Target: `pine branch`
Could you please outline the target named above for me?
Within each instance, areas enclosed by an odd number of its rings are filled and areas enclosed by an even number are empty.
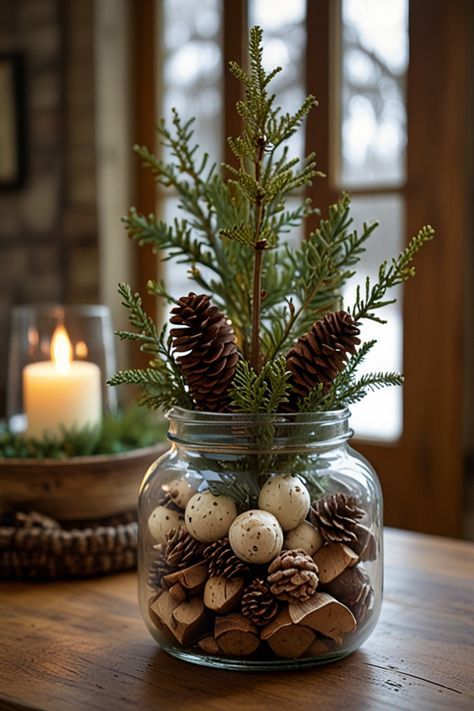
[[[398,257],[393,259],[389,267],[386,261],[379,266],[378,280],[373,286],[368,276],[365,285],[365,296],[361,297],[361,287],[357,286],[355,304],[350,312],[357,322],[365,318],[381,323],[386,323],[387,321],[377,316],[374,311],[393,303],[397,299],[384,299],[387,290],[406,281],[415,275],[415,268],[412,264],[413,259],[425,243],[434,237],[434,229],[429,225],[424,227],[412,238],[407,246]]]
[[[179,263],[199,264],[221,275],[221,271],[216,263],[212,252],[198,239],[192,236],[192,229],[185,220],[180,221],[175,219],[171,226],[161,220],[157,220],[153,214],[146,217],[137,213],[136,209],[132,207],[127,218],[123,218],[129,237],[141,245],[150,244],[156,253],[167,252],[166,260],[176,258]]]
[[[141,350],[147,352],[154,354],[159,353],[159,338],[156,326],[154,322],[146,313],[143,308],[141,296],[137,293],[134,293],[129,285],[125,283],[121,283],[118,287],[118,291],[122,298],[122,305],[129,311],[128,318],[129,322],[136,330],[136,332],[116,331],[116,334],[123,340],[132,340],[141,342]]]
[[[358,380],[354,382],[346,388],[341,390],[331,404],[332,409],[336,409],[360,401],[370,392],[391,386],[401,386],[404,380],[403,375],[395,372],[379,372],[377,373],[371,373],[364,375]]]
[[[288,402],[289,384],[290,373],[286,369],[286,361],[283,356],[276,360],[267,362],[258,374],[247,361],[241,360],[238,365],[230,393],[234,411],[247,414],[256,414],[263,413],[270,414],[277,411],[284,404]]]

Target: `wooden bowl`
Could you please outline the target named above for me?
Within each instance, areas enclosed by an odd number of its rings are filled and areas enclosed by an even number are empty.
[[[150,464],[167,449],[167,445],[163,443],[155,446],[133,450],[114,455],[101,455],[85,457],[75,457],[63,460],[49,459],[0,459],[0,512],[34,510],[52,517],[60,521],[74,521],[103,519],[136,509],[140,482]]]

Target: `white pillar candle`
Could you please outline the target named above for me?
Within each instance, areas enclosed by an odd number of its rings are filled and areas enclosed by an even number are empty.
[[[46,432],[53,435],[60,435],[62,427],[73,428],[93,427],[100,424],[102,411],[101,394],[101,375],[100,368],[92,362],[71,360],[72,350],[66,330],[61,325],[54,333],[51,346],[52,360],[28,364],[23,371],[23,391],[25,412],[27,419],[27,432],[29,436],[40,437]]]

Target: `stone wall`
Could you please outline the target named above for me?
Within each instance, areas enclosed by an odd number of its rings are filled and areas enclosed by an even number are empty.
[[[24,55],[25,67],[27,173],[24,187],[13,190],[0,190],[0,416],[4,413],[6,370],[11,308],[16,304],[44,301],[71,302],[93,302],[98,300],[98,259],[95,168],[93,0],[0,0],[0,53],[19,52]]]

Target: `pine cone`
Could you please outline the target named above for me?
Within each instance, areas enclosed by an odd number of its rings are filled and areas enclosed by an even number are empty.
[[[325,586],[324,590],[332,595],[351,610],[356,618],[358,623],[361,624],[373,607],[374,601],[374,596],[369,577],[363,569],[358,566],[353,568],[348,568],[336,578]]]
[[[232,578],[237,577],[249,572],[249,566],[237,557],[230,546],[228,538],[226,537],[211,544],[206,547],[203,554],[205,559],[209,560],[209,577],[223,576],[227,578]]]
[[[174,571],[176,569],[165,560],[163,552],[163,546],[159,544],[153,547],[157,552],[156,558],[151,562],[148,573],[148,582],[151,587],[157,590],[167,587],[163,580],[164,576]]]
[[[267,585],[262,579],[255,579],[245,590],[242,600],[242,614],[246,616],[255,624],[259,626],[267,624],[274,618],[278,610],[278,604]]]
[[[202,543],[190,535],[184,526],[178,528],[169,530],[166,535],[167,542],[164,551],[164,557],[168,565],[174,568],[185,568],[201,559],[203,551],[205,547]]]
[[[358,538],[357,534],[358,526],[357,520],[364,516],[364,511],[357,506],[357,499],[353,496],[341,493],[336,493],[322,498],[313,502],[311,507],[310,514],[311,521],[318,529],[322,537],[329,542],[338,542],[345,543],[349,545],[356,543]]]
[[[291,348],[286,357],[288,370],[292,372],[292,383],[294,392],[297,397],[306,397],[313,388],[322,383],[326,391],[336,375],[344,368],[347,359],[347,353],[354,354],[361,339],[357,337],[360,332],[352,317],[344,311],[330,313],[314,323],[310,331],[299,339],[295,345]]]
[[[290,550],[284,550],[273,560],[268,569],[267,581],[274,596],[281,600],[294,601],[304,601],[314,594],[318,585],[318,567],[311,557],[302,549],[294,549]]]
[[[173,341],[173,348],[179,353],[184,353],[177,360],[188,385],[191,395],[200,409],[208,411],[223,411],[229,403],[228,390],[234,375],[239,357],[234,332],[225,315],[216,307],[211,305],[208,296],[191,293],[179,299],[179,305],[172,309],[171,323],[181,326],[170,331]]]

